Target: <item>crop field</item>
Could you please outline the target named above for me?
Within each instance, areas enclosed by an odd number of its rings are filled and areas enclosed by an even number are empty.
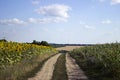
[[[70,54],[74,59],[75,57],[76,61],[79,65],[80,66],[81,66],[88,76],[89,76],[90,80],[97,80],[95,79],[100,80],[120,80],[120,44],[118,43],[112,43],[110,44],[104,44],[91,46],[79,48],[80,49],[76,49],[70,52]]]
[[[24,76],[22,75],[28,72],[37,66],[38,66],[38,64],[46,59],[51,56],[55,54],[57,51],[51,47],[45,46],[40,46],[32,44],[23,43],[11,42],[0,42],[0,80],[8,80],[10,79],[15,80],[20,76]]]
[[[63,50],[70,51],[77,48],[84,47],[82,46],[67,46],[63,47],[55,48],[58,50]]]
[[[75,65],[78,64],[85,74],[86,77],[90,80],[120,80],[120,43],[102,44],[95,45],[89,46],[68,46],[56,48],[56,49],[49,46],[43,46],[32,44],[23,43],[11,42],[0,42],[0,80],[26,80],[34,78],[36,78],[36,76],[35,74],[41,71],[43,65],[43,69],[45,68],[44,63],[46,63],[46,65],[52,64],[56,59],[57,61],[55,64],[55,66],[51,65],[52,66],[47,66],[48,71],[51,71],[51,72],[52,78],[54,80],[54,79],[61,80],[61,76],[60,78],[59,75],[63,75],[65,80],[71,77],[68,77],[68,71],[65,69],[69,69],[70,66],[67,66],[69,59],[71,62],[73,57],[74,61],[76,62]],[[66,53],[66,51],[68,56],[70,53],[70,55],[72,58],[67,58],[69,57],[64,54],[62,54],[58,59],[54,56],[52,56],[59,52],[57,51],[64,51],[59,53]],[[80,79],[84,76],[76,76],[77,79],[79,77]],[[47,77],[50,75],[47,76],[47,73],[44,73],[44,76]],[[53,66],[54,67],[56,68],[52,71],[51,70]],[[72,63],[69,65],[74,66]],[[49,63],[46,61],[50,61]],[[71,70],[69,71],[72,71],[72,67]],[[82,74],[82,72],[79,73]],[[39,78],[36,79],[39,80]],[[66,62],[67,59],[67,64]],[[79,74],[74,74],[77,75]]]

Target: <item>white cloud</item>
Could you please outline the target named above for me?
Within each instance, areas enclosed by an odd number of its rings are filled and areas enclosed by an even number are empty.
[[[102,24],[108,24],[112,23],[112,21],[108,19],[101,21]]]
[[[67,19],[58,17],[53,17],[49,18],[30,18],[25,21],[20,20],[16,18],[10,19],[8,19],[0,20],[0,25],[19,25],[30,24],[34,24],[47,23],[56,23],[63,22],[67,22]]]
[[[120,0],[111,0],[111,4],[120,4]]]
[[[28,19],[28,23],[35,23],[33,24],[42,23],[49,23],[56,22],[54,23],[63,22],[67,22],[67,20],[63,18],[57,17],[53,17],[55,18],[42,18],[44,19],[37,18],[39,19],[34,18],[30,18]]]
[[[35,10],[38,14],[41,14],[46,16],[55,17],[65,18],[69,18],[68,12],[71,8],[69,6],[57,4],[52,4],[54,5],[50,5],[41,7],[40,8]]]
[[[32,23],[36,23],[37,22],[36,19],[32,18],[30,18],[29,17],[28,22]]]
[[[53,22],[57,22],[55,23],[62,22],[67,22],[67,19],[66,18],[56,17],[51,19],[53,19]]]
[[[42,23],[48,23],[52,22],[52,19],[48,18],[39,19],[38,17],[38,19],[34,18],[29,18],[28,21],[28,23],[35,23],[33,24]]]
[[[87,29],[95,29],[95,27],[88,25],[83,26]]]
[[[32,4],[35,5],[37,5],[41,2],[38,0],[32,0]]]
[[[67,22],[67,21],[69,17],[68,12],[71,8],[69,6],[57,4],[52,4],[54,5],[50,5],[41,7],[40,8],[35,10],[37,13],[43,15],[44,18],[30,18],[26,20],[28,21],[23,21],[16,18],[10,19],[8,19],[0,20],[0,24],[5,25],[15,25],[18,24],[16,25],[20,24],[18,25],[22,24],[26,24],[33,23],[31,24],[42,23],[54,23],[52,22],[56,23],[63,22]],[[39,2],[39,0],[32,0],[33,2],[33,4],[38,4]],[[47,14],[47,18],[46,16]]]
[[[21,25],[26,23],[25,22],[16,18],[12,18],[14,19],[8,19],[0,20],[0,24],[5,25],[15,25],[13,24],[17,25]]]
[[[111,5],[120,4],[120,0],[92,0],[93,2],[97,1],[102,2],[107,2],[108,1]]]
[[[39,19],[32,18],[30,18],[27,20],[31,23],[47,23],[56,22],[54,23],[63,22],[67,22],[67,21],[69,17],[68,12],[71,8],[69,6],[57,4],[52,4],[54,5],[50,5],[41,7],[40,8],[35,10],[37,13],[45,17],[41,19],[37,18]]]

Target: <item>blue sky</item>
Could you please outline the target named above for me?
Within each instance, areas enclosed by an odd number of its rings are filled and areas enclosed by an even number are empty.
[[[89,44],[98,43],[108,43],[113,42],[120,41],[120,36],[119,38],[120,30],[120,0],[75,0],[77,1],[69,0],[0,0],[0,39],[4,38],[10,41],[23,42],[31,42],[34,40],[40,41],[44,40],[49,42],[50,43],[91,43]]]

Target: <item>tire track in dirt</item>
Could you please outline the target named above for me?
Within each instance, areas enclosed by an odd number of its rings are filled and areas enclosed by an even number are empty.
[[[47,60],[40,71],[37,73],[36,74],[34,77],[30,78],[27,79],[30,80],[51,80],[53,74],[54,66],[58,58],[61,54],[58,54],[54,56]]]
[[[71,57],[70,56],[69,54],[66,54],[66,66],[68,78],[68,80],[88,80],[87,76],[86,76],[80,67],[76,64],[75,60]]]

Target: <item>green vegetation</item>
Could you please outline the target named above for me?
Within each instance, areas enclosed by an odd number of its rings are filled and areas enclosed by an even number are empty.
[[[79,65],[86,73],[90,79],[91,80],[120,80],[120,43],[114,43],[110,44],[107,44],[97,45],[85,47],[79,48],[81,49],[76,49],[70,52],[70,54],[74,59],[75,57],[76,61]]]
[[[47,60],[55,55],[56,54],[51,55],[51,56],[46,54],[45,56],[38,57],[37,59],[32,59],[35,61],[31,62],[33,64],[31,65],[32,64],[29,65],[29,62],[28,65],[30,66],[34,67],[29,71],[23,75],[19,76],[18,76],[17,80],[28,80],[28,78],[34,77],[38,71],[40,71],[44,64]],[[26,67],[26,65],[23,66]],[[43,57],[43,59],[41,58]],[[38,60],[39,60],[39,61],[38,62]],[[28,68],[29,68],[29,67],[28,66]],[[15,70],[16,70],[16,69],[15,68]]]
[[[38,42],[40,41],[33,40],[32,44],[40,45],[45,46],[51,46],[47,43],[49,42],[44,41]]]
[[[55,65],[55,68],[53,74],[52,80],[68,80],[67,76],[66,67],[65,62],[66,64],[66,59],[65,55],[67,54],[62,54],[58,59]]]
[[[46,46],[40,46],[32,44],[19,43],[13,42],[9,42],[1,41],[0,44],[0,80],[18,80],[18,78],[21,78],[20,80],[22,80],[22,76],[23,77],[26,77],[24,76],[28,74],[26,73],[28,73],[41,64],[47,59],[51,56],[55,54],[56,53],[58,52],[54,49],[54,48]]]
[[[7,42],[7,40],[5,39],[0,39],[0,42]]]

